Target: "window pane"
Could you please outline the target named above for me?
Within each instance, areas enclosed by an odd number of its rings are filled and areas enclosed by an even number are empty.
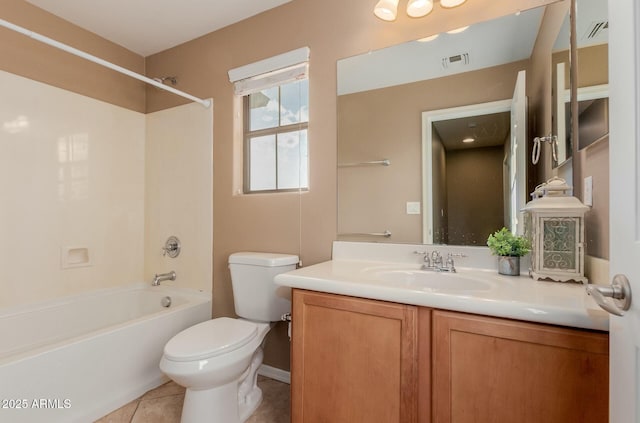
[[[256,137],[249,139],[250,157],[250,185],[249,189],[252,191],[267,190],[271,190],[276,189],[276,154],[275,135],[266,135],[268,136]]]
[[[285,125],[302,122],[308,122],[308,79],[294,82],[281,86],[281,125]]]
[[[276,86],[249,95],[250,131],[277,127],[279,124],[279,87]]]
[[[287,189],[308,188],[308,163],[307,140],[307,131],[304,130],[278,134],[278,162],[277,166],[278,176],[278,189]]]

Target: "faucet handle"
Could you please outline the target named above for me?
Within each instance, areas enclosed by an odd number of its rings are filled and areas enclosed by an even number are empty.
[[[180,254],[181,248],[180,240],[174,236],[170,236],[165,243],[162,249],[163,251],[163,256],[167,255],[172,258],[176,257]]]
[[[429,253],[426,251],[417,251],[417,250],[412,253],[414,254],[423,256],[423,261],[425,266],[429,267],[431,263],[429,257]]]
[[[450,252],[447,257],[446,264],[447,269],[454,271],[455,271],[453,256],[452,252],[451,254]]]

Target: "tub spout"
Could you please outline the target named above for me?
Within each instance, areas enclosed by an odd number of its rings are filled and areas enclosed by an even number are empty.
[[[159,274],[155,274],[155,275],[152,282],[152,286],[156,286],[160,285],[160,282],[164,281],[169,280],[173,281],[176,280],[176,273],[175,271],[171,271],[171,272]]]

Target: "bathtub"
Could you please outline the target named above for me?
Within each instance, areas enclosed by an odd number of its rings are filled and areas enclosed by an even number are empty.
[[[153,287],[141,284],[124,288],[104,290],[61,299],[32,306],[0,311],[0,422],[74,422],[85,423],[93,421],[118,408],[167,380],[158,367],[165,343],[175,334],[188,327],[211,318],[211,294],[163,286]],[[161,303],[164,297],[171,297],[171,305],[165,308]]]

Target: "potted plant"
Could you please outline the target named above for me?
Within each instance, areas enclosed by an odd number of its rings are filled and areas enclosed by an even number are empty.
[[[529,240],[522,236],[517,236],[503,226],[503,228],[488,236],[487,245],[493,254],[498,256],[498,270],[500,274],[509,275],[520,275],[520,257],[525,255],[531,251],[531,244]]]

